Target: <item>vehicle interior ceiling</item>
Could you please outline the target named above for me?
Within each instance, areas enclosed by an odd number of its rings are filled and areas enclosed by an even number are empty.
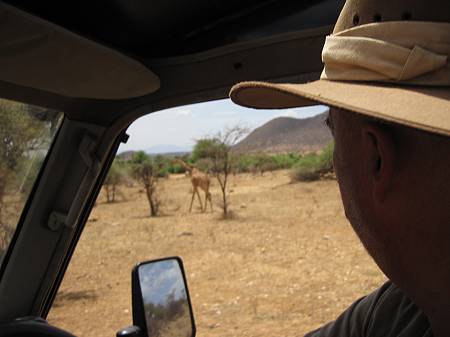
[[[279,80],[304,81],[316,79],[321,69],[320,53],[324,38],[331,30],[343,3],[341,0],[270,0],[262,1],[250,0],[243,2],[236,0],[222,1],[194,0],[189,2],[176,0],[100,1],[88,4],[73,0],[56,3],[9,0],[8,4],[31,14],[27,20],[43,19],[37,25],[46,27],[47,37],[53,36],[48,32],[59,31],[59,45],[72,46],[73,54],[62,59],[50,48],[55,46],[50,43],[42,48],[47,48],[46,63],[33,57],[33,53],[23,53],[17,62],[22,62],[21,75],[32,73],[38,67],[45,70],[47,82],[58,83],[59,88],[68,84],[60,77],[71,73],[88,42],[122,55],[137,63],[131,66],[119,58],[111,61],[109,65],[117,70],[116,76],[97,84],[97,88],[92,84],[92,93],[80,89],[93,71],[98,79],[105,75],[101,66],[107,51],[93,53],[76,68],[79,78],[73,78],[65,93],[37,83],[28,83],[24,80],[13,81],[9,78],[1,78],[0,89],[6,97],[50,107],[64,111],[69,118],[107,126],[126,113],[139,107],[146,107],[144,111],[131,113],[127,119],[132,122],[138,115],[169,107],[227,97],[229,89],[234,83],[245,80]],[[120,88],[122,77],[128,72],[144,72],[138,66],[143,66],[155,76],[141,76],[140,81],[128,94],[121,94],[117,86],[124,92],[131,86]],[[107,86],[111,93],[95,93],[101,86]],[[76,37],[83,37],[87,42],[73,46]],[[38,64],[30,62],[28,68],[23,62],[28,57]],[[284,56],[282,63],[276,58],[281,52]],[[20,37],[31,39],[37,36],[33,35]],[[155,82],[159,79],[160,84],[157,90]],[[262,52],[268,57],[260,58]],[[3,6],[4,17],[8,17]]]
[[[2,50],[9,50],[0,56],[0,97],[62,111],[66,116],[40,177],[21,219],[10,249],[0,272],[0,298],[11,305],[0,307],[0,320],[29,315],[46,316],[95,198],[120,140],[116,137],[135,119],[145,114],[175,106],[225,98],[233,84],[246,80],[261,80],[303,82],[318,78],[322,67],[320,54],[325,36],[329,34],[343,4],[342,0],[276,0],[264,1],[248,0],[243,4],[237,0],[217,1],[204,0],[182,1],[174,0],[100,1],[88,4],[73,0],[55,3],[18,0],[0,2],[0,17],[2,24],[0,35]],[[52,215],[62,217],[61,227],[51,231],[48,225]]]

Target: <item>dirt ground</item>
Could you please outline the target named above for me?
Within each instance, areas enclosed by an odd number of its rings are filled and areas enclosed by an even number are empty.
[[[140,261],[176,255],[184,260],[197,327],[197,335],[202,337],[253,336],[299,336],[333,319],[355,300],[382,284],[385,278],[364,250],[345,219],[336,180],[290,184],[287,170],[258,176],[243,174],[232,178],[230,186],[230,199],[235,218],[221,221],[219,205],[220,194],[217,182],[213,186],[212,193],[215,204],[214,212],[201,213],[197,206],[192,213],[188,212],[191,190],[189,178],[182,175],[172,176],[160,185],[165,214],[157,218],[150,218],[145,194],[137,187],[121,188],[126,200],[107,205],[102,194],[91,215],[49,316],[49,322],[85,337],[114,336],[117,330],[132,324],[130,273],[133,266]]]

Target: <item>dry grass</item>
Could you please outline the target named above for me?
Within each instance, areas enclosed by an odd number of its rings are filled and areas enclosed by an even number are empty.
[[[81,336],[112,336],[119,329],[131,324],[130,270],[139,261],[174,255],[181,256],[184,260],[197,324],[198,336],[252,336],[271,335],[298,336],[334,318],[357,298],[376,288],[384,281],[384,277],[368,256],[345,220],[336,181],[289,184],[288,172],[282,171],[263,176],[240,175],[231,178],[230,202],[234,217],[230,220],[220,220],[221,209],[216,205],[214,213],[200,213],[198,208],[192,213],[188,213],[190,198],[190,182],[185,176],[176,176],[164,181],[162,190],[166,199],[165,215],[157,218],[148,218],[148,205],[144,194],[136,188],[123,189],[127,201],[111,204],[104,203],[102,195],[92,214],[70,265],[54,307],[49,316],[50,322]],[[220,194],[217,183],[212,189],[213,201],[218,202]]]

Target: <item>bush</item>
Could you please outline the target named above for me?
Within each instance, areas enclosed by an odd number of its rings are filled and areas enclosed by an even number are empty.
[[[318,154],[308,154],[303,157],[302,160],[297,163],[294,167],[291,174],[291,178],[295,181],[312,181],[316,180],[320,178],[320,160]]]
[[[191,156],[191,160],[195,163],[199,160],[201,159],[205,159],[214,157],[216,154],[217,150],[221,145],[220,141],[218,139],[214,138],[205,138],[197,141],[192,152]]]
[[[290,153],[288,154],[284,154],[274,155],[273,158],[274,162],[275,161],[277,169],[289,169],[296,165],[301,159],[303,157],[299,154]]]
[[[150,208],[150,216],[157,216],[160,208],[160,200],[157,191],[157,187],[159,178],[167,176],[167,170],[164,161],[164,157],[160,156],[155,157],[151,157],[142,151],[134,153],[131,163],[131,171],[134,178],[144,187]]]
[[[291,179],[294,181],[312,181],[317,180],[324,176],[324,174],[331,172],[333,170],[332,161],[334,143],[329,143],[320,154],[314,154],[314,153],[303,156],[297,163],[294,167],[291,173]]]
[[[274,156],[271,156],[267,154],[261,153],[260,153],[253,156],[253,162],[251,166],[250,167],[251,172],[254,173],[258,173],[263,174],[264,172],[271,171],[278,169],[278,165],[276,160]]]
[[[120,160],[116,158],[113,162],[111,166],[103,184],[104,189],[106,194],[107,203],[115,202],[116,194],[118,186],[125,183],[129,174],[129,168],[126,162]]]
[[[168,172],[168,173],[172,174],[176,174],[185,173],[186,171],[186,169],[182,166],[178,164],[170,163],[169,164],[167,168]]]
[[[240,173],[244,173],[250,172],[254,174],[258,173],[263,174],[264,172],[273,171],[279,169],[290,169],[301,159],[301,155],[292,153],[286,154],[281,154],[271,155],[267,154],[260,152],[262,153],[250,154],[240,154],[237,159],[236,166],[236,171]]]
[[[333,158],[334,144],[335,143],[332,142],[328,143],[326,147],[325,147],[320,155],[320,164],[321,168],[324,172],[325,173],[332,172],[333,170]]]
[[[171,164],[169,159],[167,157],[160,155],[158,155],[152,158],[150,156],[150,160],[152,160],[155,168],[155,174],[157,178],[163,178],[168,177],[168,176],[170,172],[170,168]]]
[[[237,173],[245,173],[250,172],[252,166],[253,168],[254,164],[254,160],[252,156],[244,154],[238,154],[237,156],[236,154],[235,171]]]
[[[199,170],[205,173],[211,173],[213,170],[214,164],[212,159],[208,158],[201,158],[195,163],[195,167]]]

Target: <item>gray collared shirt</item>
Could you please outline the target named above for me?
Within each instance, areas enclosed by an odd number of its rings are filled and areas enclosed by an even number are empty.
[[[305,335],[305,337],[416,337],[432,337],[433,335],[429,321],[422,311],[396,286],[392,282],[388,281],[381,287],[372,293],[360,299],[354,303],[333,322],[327,324],[320,328]]]

